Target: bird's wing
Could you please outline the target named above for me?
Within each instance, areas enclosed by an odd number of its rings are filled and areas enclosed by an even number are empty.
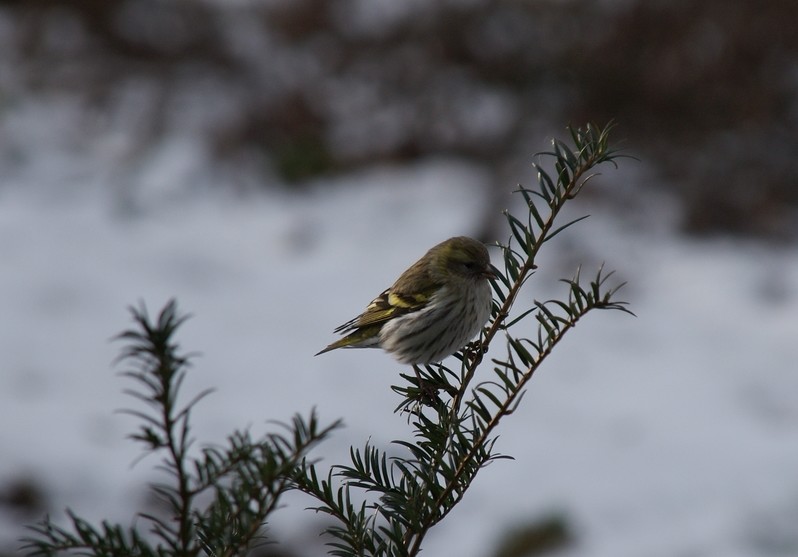
[[[382,324],[393,318],[413,312],[425,307],[435,289],[428,292],[419,292],[411,294],[398,292],[392,289],[387,289],[374,299],[370,303],[362,314],[337,328],[334,332],[339,333],[349,330]]]
[[[346,336],[331,344],[317,354],[321,354],[337,348],[355,346],[378,346],[378,336],[383,324],[394,318],[417,311],[425,307],[442,285],[429,279],[424,268],[418,263],[407,270],[392,287],[384,291],[371,302],[362,314],[336,328],[334,332],[346,334]]]
[[[336,333],[382,324],[393,318],[420,310],[425,307],[431,298],[440,288],[442,284],[431,277],[427,266],[420,260],[405,271],[392,286],[384,291],[371,302],[362,314],[337,328]]]

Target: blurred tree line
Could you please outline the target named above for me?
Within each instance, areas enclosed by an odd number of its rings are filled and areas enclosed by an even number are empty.
[[[657,186],[672,189],[684,203],[683,229],[695,233],[733,232],[788,240],[798,236],[798,45],[796,0],[703,0],[313,0],[0,0],[0,35],[15,76],[0,79],[0,118],[14,96],[33,92],[71,95],[99,115],[125,95],[135,97],[137,142],[152,146],[175,126],[190,126],[220,163],[255,159],[290,184],[380,161],[408,161],[432,155],[461,156],[492,171],[497,185],[513,185],[508,168],[538,150],[541,130],[562,129],[565,123],[615,120],[639,157],[655,171]]]

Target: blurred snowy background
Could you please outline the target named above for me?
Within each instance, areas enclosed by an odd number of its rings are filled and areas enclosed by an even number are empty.
[[[618,121],[615,139],[641,161],[621,160],[618,172],[609,167],[572,211],[594,215],[552,244],[526,294],[541,300],[562,293],[556,279],[570,276],[581,262],[589,273],[603,261],[629,284],[623,294],[639,318],[600,312],[578,327],[532,383],[523,405],[501,431],[500,450],[517,458],[487,468],[467,498],[428,541],[429,555],[494,556],[510,532],[554,521],[559,555],[599,557],[798,557],[798,93],[798,5],[793,0],[741,1],[345,0],[3,0],[0,8],[0,555],[15,555],[24,525],[69,507],[88,518],[126,521],[147,505],[152,459],[131,466],[140,452],[126,437],[134,422],[114,411],[132,404],[112,363],[121,346],[108,339],[129,325],[126,306],[145,301],[153,314],[172,296],[193,316],[178,336],[186,351],[199,351],[185,394],[216,387],[195,415],[195,434],[202,443],[219,442],[236,427],[267,432],[268,422],[316,407],[325,422],[341,417],[348,426],[318,450],[328,464],[344,458],[351,443],[385,445],[409,431],[390,388],[401,368],[378,351],[343,351],[311,357],[332,339],[332,328],[351,317],[429,247],[452,234],[470,234],[488,241],[507,236],[499,210],[512,207],[514,184],[534,185],[530,161],[571,123]],[[297,495],[270,528],[281,555],[322,556],[321,517],[301,510],[310,502]]]

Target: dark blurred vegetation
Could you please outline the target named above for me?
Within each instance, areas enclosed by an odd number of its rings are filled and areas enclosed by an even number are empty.
[[[576,539],[572,526],[567,516],[559,513],[552,513],[539,519],[526,522],[512,528],[500,542],[494,557],[528,557],[556,552],[570,546],[575,545]]]
[[[672,189],[684,203],[683,229],[697,234],[733,232],[788,240],[798,236],[798,81],[798,3],[794,0],[703,0],[606,0],[602,2],[545,0],[268,0],[243,2],[184,0],[0,0],[0,12],[13,22],[16,64],[25,90],[75,93],[91,109],[101,112],[131,88],[141,89],[139,142],[156,143],[186,110],[212,114],[195,133],[205,134],[211,153],[222,163],[253,156],[289,184],[379,161],[403,161],[441,154],[464,158],[493,170],[497,186],[511,187],[518,177],[506,169],[541,148],[541,138],[570,123],[617,121],[633,153],[649,166],[657,186]],[[201,107],[190,107],[193,92],[197,94]]]

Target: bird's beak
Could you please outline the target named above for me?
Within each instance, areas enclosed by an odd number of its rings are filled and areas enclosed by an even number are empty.
[[[482,271],[481,276],[482,276],[487,279],[496,279],[497,277],[498,270],[492,265],[491,265],[486,269]]]

